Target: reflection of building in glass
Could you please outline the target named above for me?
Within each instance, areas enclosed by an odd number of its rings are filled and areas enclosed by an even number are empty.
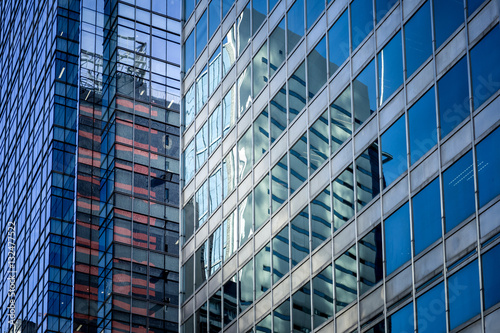
[[[498,107],[500,74],[496,59],[500,59],[498,9],[495,1],[452,2],[432,0],[408,2],[375,0],[321,1],[308,0],[235,2],[230,0],[184,1],[183,28],[181,226],[180,329],[186,332],[312,332],[374,332],[495,331],[500,295],[495,289],[496,271],[490,264],[500,252],[497,215],[500,205],[500,157],[493,144],[500,138]]]

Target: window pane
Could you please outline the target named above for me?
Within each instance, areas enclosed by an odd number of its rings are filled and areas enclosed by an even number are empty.
[[[446,231],[447,233],[469,216],[474,213],[475,209],[473,169],[472,152],[469,152],[461,158],[445,171],[443,175],[444,207]]]
[[[238,234],[237,232],[238,228],[237,221],[237,214],[236,210],[230,214],[226,220],[222,224],[222,228],[223,244],[222,242],[223,250],[222,254],[223,256],[223,260],[225,261],[236,251],[237,247]]]
[[[378,55],[379,94],[379,106],[383,104],[403,83],[403,66],[401,33],[399,31]]]
[[[311,306],[310,287],[309,282],[292,295],[292,317],[293,323],[292,325],[294,332],[311,332]]]
[[[221,141],[222,137],[222,129],[221,125],[222,121],[221,109],[221,105],[218,105],[210,116],[209,119],[209,154],[215,151]]]
[[[439,184],[439,178],[437,178],[416,195],[414,196],[412,201],[413,205],[413,216],[414,236],[415,256],[442,236],[441,219],[440,191]]]
[[[272,319],[271,314],[269,314],[256,324],[255,329],[256,332],[270,333],[271,332],[272,324]]]
[[[475,260],[463,268],[459,271],[448,278],[448,295],[450,324],[450,330],[454,329],[458,326],[480,313],[480,299],[479,278],[478,265],[477,260]]]
[[[413,332],[414,330],[413,303],[410,303],[387,318],[387,324],[389,332]]]
[[[381,136],[381,148],[383,171],[383,187],[387,187],[404,172],[407,170],[406,136],[405,123],[405,115],[403,115]]]
[[[294,119],[305,106],[306,104],[306,88],[305,65],[304,61],[297,69],[288,81],[288,109],[290,117],[290,122]]]
[[[206,45],[207,43],[207,15],[206,11],[205,11],[202,16],[199,20],[196,25],[196,57],[198,57]]]
[[[307,156],[307,136],[304,134],[295,144],[290,150],[290,193],[292,193],[296,190],[306,181],[308,177]]]
[[[311,203],[311,224],[312,246],[312,250],[313,250],[326,240],[331,234],[331,203],[330,188],[326,187]]]
[[[356,49],[365,38],[373,29],[373,4],[372,0],[354,0],[351,4],[351,20],[352,42],[352,50]]]
[[[261,249],[255,257],[255,287],[256,293],[255,298],[257,299],[267,291],[271,286],[271,263],[270,242],[265,247]]]
[[[313,303],[314,309],[313,313],[314,329],[333,316],[333,285],[332,266],[330,265],[327,267],[312,280],[313,290]]]
[[[426,60],[432,55],[432,36],[430,14],[430,3],[428,0],[409,21],[404,26],[405,35],[406,65],[406,76],[410,77],[423,63]]]
[[[311,172],[317,170],[324,162],[329,156],[328,123],[328,111],[325,111],[316,121],[309,129],[309,146],[310,154],[309,163],[311,168]]]
[[[397,0],[376,0],[376,21],[377,23],[381,21],[384,17],[397,2],[400,2]]]
[[[270,61],[270,71],[269,75],[272,76],[277,69],[278,69],[285,59],[286,54],[285,37],[285,19],[283,19],[275,29],[272,33],[269,38],[269,45],[270,55],[269,53]]]
[[[261,181],[255,188],[254,192],[255,198],[255,231],[269,218],[270,214],[270,205],[269,198],[270,200],[269,181],[269,176],[265,176]]]
[[[241,138],[238,142],[238,157],[239,161],[238,168],[239,181],[245,177],[251,169],[253,164],[252,157],[252,129],[250,128]]]
[[[288,170],[287,155],[285,155],[271,170],[272,211],[273,213],[287,200],[288,196]]]
[[[304,23],[304,4],[303,0],[297,0],[287,14],[287,51],[289,55],[297,44],[299,40],[303,37],[304,33],[305,24]]]
[[[289,270],[289,242],[288,225],[280,231],[280,233],[273,238],[272,241],[273,251],[272,249],[273,257],[273,282],[274,284],[286,274]]]
[[[335,261],[335,286],[336,308],[336,312],[338,312],[357,298],[357,279],[356,256],[355,246],[354,246],[346,252]]]
[[[310,99],[319,92],[320,88],[324,85],[327,79],[327,67],[326,59],[327,61],[326,46],[326,37],[322,37],[324,38],[317,44],[312,52],[307,56],[308,76],[308,98]]]
[[[189,126],[194,119],[195,117],[195,84],[193,84],[189,89],[186,94],[185,97],[185,123],[186,127]]]
[[[325,8],[325,1],[319,1],[315,0],[317,1],[306,1],[306,6],[307,6],[306,10],[307,16],[307,29],[309,29],[319,16]]]
[[[188,299],[193,293],[194,281],[194,256],[191,256],[186,262],[183,267],[183,276],[184,282],[183,280],[184,292],[184,300]]]
[[[188,202],[184,208],[183,220],[184,224],[183,226],[184,234],[186,240],[190,238],[193,234],[194,230],[194,197],[192,197]]]
[[[209,240],[210,242],[210,273],[211,275],[217,271],[221,267],[222,263],[222,239],[223,241],[222,230],[223,230],[222,226],[219,226],[212,235],[211,233]]]
[[[500,129],[498,128],[489,135],[476,146],[476,154],[478,174],[479,204],[481,208],[483,206],[500,193],[500,179],[499,175],[500,167],[500,154],[497,146],[500,141]]]
[[[265,43],[254,57],[252,62],[253,66],[253,96],[257,95],[267,83],[268,79],[268,75],[267,64],[268,63],[267,56],[267,43]]]
[[[222,171],[223,193],[223,198],[227,198],[228,194],[232,192],[235,187],[236,183],[236,146],[230,152],[223,160],[222,165]]]
[[[186,185],[191,180],[194,175],[195,171],[195,140],[193,140],[188,146],[185,151],[184,154],[184,176],[186,180],[185,181]]]
[[[194,63],[195,57],[195,46],[194,41],[195,43],[194,30],[187,38],[183,48],[184,52],[184,69],[186,73],[187,73]]]
[[[438,91],[439,109],[441,132],[441,138],[443,138],[455,128],[459,124],[470,115],[469,102],[469,97],[467,67],[466,57],[464,57],[438,81]]]
[[[251,104],[252,100],[251,93],[251,67],[249,64],[246,69],[242,73],[238,79],[237,86],[238,86],[239,106],[238,111],[238,115],[242,115]]]
[[[222,306],[221,299],[222,293],[220,288],[209,300],[209,332],[219,332],[222,328]]]
[[[440,283],[421,296],[417,298],[417,314],[418,332],[423,333],[442,333],[446,332],[446,317],[445,298],[444,283]]]
[[[309,254],[309,221],[308,206],[298,215],[292,219],[291,224],[291,251],[292,267],[296,266],[297,264]]]
[[[188,0],[184,1],[184,6],[185,20],[187,20],[191,14],[193,10],[195,5],[195,1],[193,0]]]
[[[195,315],[195,325],[200,332],[203,332],[207,331],[207,302],[205,302],[200,308],[196,310]]]
[[[205,183],[200,187],[196,193],[196,202],[195,204],[197,220],[197,225],[198,229],[207,219],[208,215],[208,190],[207,181],[205,181]]]
[[[408,202],[406,203],[389,217],[385,221],[385,247],[387,276],[402,265],[409,260],[411,255],[409,208]]]
[[[222,198],[222,192],[221,165],[219,165],[209,178],[209,205],[210,213],[215,211],[216,208],[220,205]]]
[[[284,302],[278,307],[273,311],[273,316],[274,332],[290,332],[290,302],[291,301],[287,300]]]
[[[351,90],[349,85],[342,93],[330,106],[331,128],[332,152],[333,154],[352,134],[352,129],[351,120],[352,116],[351,111]]]
[[[354,183],[352,165],[351,165],[338,176],[332,183],[333,199],[333,217],[334,231],[338,229],[354,215]],[[358,199],[360,196],[360,189],[358,184]],[[358,179],[360,179],[360,175],[358,175]]]
[[[222,75],[225,76],[228,72],[235,61],[236,57],[236,40],[234,31],[236,29],[232,27],[227,34],[223,40],[222,45]]]
[[[497,25],[472,49],[470,54],[472,75],[472,79],[474,103],[474,109],[476,109],[480,106],[499,89],[500,78],[500,69],[498,65],[498,59],[500,59],[500,46],[498,42],[500,39],[500,27]]]
[[[377,283],[382,280],[383,276],[382,249],[382,243],[381,226],[379,225],[376,227],[360,240],[358,247],[359,257],[360,290],[360,295],[367,291]]]
[[[375,63],[373,59],[356,78],[353,82],[353,103],[355,119],[354,128],[355,130],[375,112],[377,107],[376,104],[376,91],[375,68]]]
[[[209,5],[209,37],[211,37],[217,28],[221,21],[221,5],[220,0],[212,0]]]
[[[209,96],[212,94],[219,84],[221,80],[221,71],[222,61],[220,49],[220,45],[212,56],[209,62]]]
[[[500,276],[500,267],[498,264],[498,260],[500,257],[500,245],[497,245],[493,248],[487,252],[482,255],[483,284],[484,292],[484,298],[485,310],[496,304],[500,301],[500,288],[498,288],[498,276]]]
[[[226,15],[233,4],[234,2],[234,0],[222,0],[222,17],[226,17],[224,16]]]
[[[239,306],[239,311],[240,313],[250,306],[253,302],[253,260],[250,260],[238,273]]]
[[[246,7],[241,13],[238,18],[236,26],[237,27],[238,49],[238,56],[240,55],[248,43],[251,37],[250,30],[250,1]]]
[[[234,85],[226,94],[222,102],[223,111],[223,135],[225,136],[236,122],[236,111],[235,107],[236,103],[236,97]]]
[[[239,242],[240,246],[246,242],[253,234],[253,219],[252,212],[253,214],[252,199],[252,193],[250,193],[241,203],[239,206],[239,219],[238,217],[239,223]]]
[[[444,41],[464,22],[464,4],[462,0],[441,0],[439,1],[433,1],[434,17],[435,35],[436,45],[436,49],[439,48]]]
[[[237,306],[236,308],[237,302],[237,279],[235,275],[225,283],[223,287],[224,292],[223,296],[224,296],[223,300],[224,316],[224,327],[237,317]]]
[[[329,45],[329,64],[330,76],[333,75],[340,65],[342,65],[349,56],[349,41],[348,18],[348,11],[346,10],[328,31]]]
[[[265,19],[267,14],[267,0],[252,0],[252,30],[252,34],[256,34],[255,33]]]
[[[269,124],[267,108],[265,108],[254,122],[253,128],[254,150],[254,160],[255,162],[259,161],[262,156],[265,152],[269,150]]]
[[[467,8],[468,14],[469,16],[475,12],[481,5],[484,1],[485,0],[467,0]]]
[[[286,96],[286,86],[283,86],[270,102],[271,128],[271,143],[275,141],[281,134],[287,126]]]
[[[206,122],[196,135],[196,170],[198,171],[204,163],[206,161],[208,154],[208,126]]]
[[[437,144],[437,136],[436,113],[434,88],[432,88],[408,110],[409,124],[410,157],[411,164],[415,163],[433,147]]]
[[[356,159],[356,168],[357,204],[359,211],[363,207],[379,194],[380,190],[379,179],[379,171],[378,148],[376,141]]]
[[[196,80],[196,113],[198,114],[207,101],[208,99],[208,76],[207,67],[205,66],[201,73]]]

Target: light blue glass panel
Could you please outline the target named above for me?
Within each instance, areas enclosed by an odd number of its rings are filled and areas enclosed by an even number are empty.
[[[229,10],[233,4],[235,0],[222,0],[222,17],[225,17]]]
[[[206,10],[198,21],[196,25],[196,58],[198,57],[206,45],[207,43],[207,13]]]
[[[421,296],[417,298],[417,315],[418,333],[446,333],[446,312],[444,283],[442,282],[431,289]]]
[[[226,94],[223,99],[222,103],[223,121],[223,136],[225,136],[233,126],[236,121],[236,98],[235,87],[233,86]]]
[[[271,143],[275,141],[281,134],[287,126],[287,120],[286,97],[286,86],[283,86],[274,97],[270,102],[270,118],[271,116],[270,125]]]
[[[253,206],[252,208],[253,200],[252,193],[250,193],[240,204],[238,209],[239,213],[238,217],[239,225],[239,242],[240,246],[246,242],[253,234]]]
[[[222,181],[221,177],[222,173],[221,170],[221,166],[219,165],[209,178],[209,213],[214,212],[216,208],[220,205],[222,198]]]
[[[268,175],[263,178],[255,188],[254,192],[255,204],[255,231],[269,218],[270,214],[270,196],[269,179]]]
[[[289,78],[288,83],[288,110],[290,118],[289,122],[291,122],[300,112],[306,105],[306,83],[305,62],[303,62],[296,70],[293,75]],[[286,106],[284,103],[283,105],[285,108]]]
[[[329,156],[328,121],[328,111],[325,111],[315,122],[309,129],[309,165],[311,168],[311,173],[318,169],[324,162]]]
[[[318,196],[312,200],[311,205],[311,224],[312,246],[312,251],[327,239],[331,234],[331,200],[330,189],[328,185]]]
[[[254,122],[253,128],[253,132],[254,146],[253,144],[254,152],[254,161],[258,162],[263,155],[269,148],[269,119],[268,113],[266,107],[261,113]]]
[[[185,20],[187,20],[191,14],[194,8],[195,4],[195,0],[187,0],[183,2],[184,4],[184,16]]]
[[[500,140],[500,129],[498,128],[490,134],[476,146],[476,153],[478,176],[479,202],[480,207],[482,207],[500,193],[500,153],[498,147]]]
[[[394,213],[385,220],[385,243],[386,265],[386,275],[388,276],[403,264],[409,260],[411,256],[410,229],[409,210],[408,201]]]
[[[270,243],[266,243],[268,244],[258,252],[255,256],[255,298],[257,299],[267,291],[271,286],[271,260]]]
[[[414,236],[415,256],[442,236],[441,218],[440,189],[439,178],[437,178],[416,195],[414,196],[412,201],[413,207],[413,220]]]
[[[314,329],[330,318],[333,317],[333,281],[332,266],[328,265],[323,271],[313,278],[312,282],[313,290],[313,323]]]
[[[207,101],[208,99],[208,75],[207,66],[205,66],[201,73],[196,80],[196,114],[198,114]]]
[[[338,312],[357,298],[357,275],[356,252],[355,245],[334,261],[335,271],[335,288],[336,308],[336,312]]]
[[[201,129],[200,129],[196,135],[196,170],[198,171],[204,163],[206,160],[208,156],[208,123],[205,123]]]
[[[252,99],[251,91],[252,89],[251,71],[251,67],[249,64],[246,69],[242,73],[238,79],[237,85],[238,87],[238,98],[239,102],[238,115],[242,115],[247,109],[251,105]]]
[[[272,244],[273,270],[273,282],[274,284],[286,274],[289,270],[289,241],[288,226],[286,226],[272,240]]]
[[[309,29],[323,11],[324,11],[325,7],[325,1],[320,0],[317,0],[313,1],[306,1],[307,26],[307,29]]]
[[[437,144],[436,106],[434,89],[433,87],[408,110],[409,124],[410,158],[410,163],[412,164],[419,160],[424,155],[433,147]]]
[[[458,326],[477,315],[480,314],[480,304],[479,273],[477,260],[475,260],[448,278],[448,295],[450,323],[450,330],[454,329]]]
[[[223,160],[222,164],[223,182],[223,198],[226,198],[228,194],[232,192],[236,185],[236,147],[230,151]]]
[[[328,32],[329,46],[329,66],[330,76],[332,76],[338,68],[349,56],[349,36],[348,13],[347,9],[337,20],[333,25]]]
[[[274,73],[281,65],[285,59],[286,54],[285,35],[285,19],[283,19],[274,30],[269,38],[269,45],[270,71],[269,76],[272,76]]]
[[[382,50],[378,55],[379,98],[379,107],[403,84],[404,75],[403,74],[402,41],[400,32],[398,32]]]
[[[409,77],[432,55],[432,29],[431,22],[430,1],[427,1],[410,19],[404,26],[405,36],[406,76]]]
[[[255,97],[262,89],[266,85],[268,81],[268,70],[267,43],[265,43],[254,57],[252,62],[253,70],[252,68],[253,77],[252,81],[253,85],[253,96]]]
[[[287,300],[284,302],[278,307],[274,310],[273,311],[273,316],[274,332],[290,332],[290,302],[291,301]]]
[[[235,29],[236,28],[232,27],[227,34],[223,40],[222,45],[222,76],[226,75],[234,63],[236,58],[236,44]]]
[[[248,173],[250,171],[253,164],[252,155],[252,131],[250,128],[241,138],[238,142],[238,180],[241,181]]]
[[[210,116],[209,119],[209,154],[215,151],[221,141],[222,137],[222,118],[221,109],[222,109],[221,105],[218,105]]]
[[[297,0],[290,9],[287,14],[287,51],[289,55],[292,51],[304,34],[305,25],[304,20],[304,4],[303,0]]]
[[[294,218],[290,221],[291,233],[291,250],[292,268],[296,265],[309,254],[309,218],[308,207],[307,207]]]
[[[211,37],[221,22],[221,0],[212,0],[209,5],[209,38]]]
[[[376,5],[376,22],[379,23],[384,17],[392,8],[395,4],[399,2],[398,0],[377,0],[375,1]]]
[[[187,184],[191,180],[195,173],[195,140],[192,140],[190,144],[187,147],[184,153],[184,173],[185,183]]]
[[[222,225],[217,228],[213,234],[211,234],[209,239],[210,241],[210,274],[215,273],[222,265],[222,243],[223,239],[222,232]]]
[[[352,50],[356,49],[365,38],[373,29],[373,4],[372,0],[354,0],[351,4],[351,10],[350,12],[351,18]]]
[[[193,84],[189,89],[186,94],[185,97],[185,123],[186,127],[189,126],[194,119],[195,117],[195,84]]]
[[[354,112],[355,119],[354,120],[354,128],[355,130],[375,112],[377,108],[376,95],[375,61],[373,59],[354,80],[352,86],[352,93]]]
[[[209,62],[209,96],[213,93],[218,86],[222,78],[221,74],[222,68],[222,61],[221,50],[220,46],[219,46],[212,56]]]
[[[321,40],[315,47],[313,51],[311,51],[307,57],[308,75],[308,98],[310,99],[314,97],[319,91],[322,86],[326,83],[327,77],[327,64],[326,41],[326,36],[321,39]]]
[[[271,173],[271,183],[272,205],[272,212],[274,212],[287,200],[288,196],[288,169],[287,154],[272,168]]]
[[[267,14],[267,0],[252,0],[252,34],[256,34],[255,33],[265,19]]]
[[[463,0],[440,0],[438,1],[433,1],[434,17],[435,36],[436,44],[436,49],[440,47],[445,40],[464,22],[464,5]]]
[[[239,296],[238,300],[239,306],[239,311],[240,313],[250,306],[253,302],[253,260],[251,260],[238,272],[238,284]]]
[[[236,251],[237,247],[238,235],[237,210],[232,212],[222,224],[222,238],[223,236],[222,245],[222,250],[223,262],[230,258],[232,254]]]
[[[384,188],[388,186],[404,172],[407,170],[406,136],[405,121],[405,115],[403,115],[385,132],[381,135],[381,147],[383,179],[382,184]]]
[[[250,25],[251,21],[251,17],[250,2],[248,2],[246,8],[242,11],[238,17],[236,27],[237,31],[238,49],[238,55],[240,55],[250,40],[251,34]]]
[[[298,290],[292,295],[292,326],[295,332],[311,332],[311,300],[310,285],[311,284],[307,283]]]
[[[196,193],[195,198],[195,205],[196,209],[195,210],[196,214],[197,228],[198,228],[207,220],[208,214],[208,183],[206,180],[201,187],[200,187]]]
[[[294,145],[290,150],[290,193],[292,193],[296,190],[307,180],[308,174],[307,149],[307,137],[305,133]]]

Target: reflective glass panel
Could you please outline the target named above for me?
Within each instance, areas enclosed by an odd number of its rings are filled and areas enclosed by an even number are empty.
[[[415,256],[442,236],[441,219],[440,191],[439,182],[439,178],[437,178],[416,195],[414,196],[412,201],[413,207],[413,221]]]
[[[252,129],[250,128],[241,138],[238,142],[238,159],[239,161],[238,166],[238,170],[239,180],[243,179],[246,175],[250,171],[253,164],[252,157]]]
[[[196,193],[195,198],[196,202],[195,203],[196,215],[197,219],[197,227],[199,227],[207,220],[208,214],[208,183],[206,180],[205,183],[200,187]]]
[[[286,274],[289,270],[289,239],[288,226],[286,226],[272,240],[272,245],[273,271],[273,282],[274,284]]]
[[[290,9],[287,14],[287,51],[289,55],[297,44],[299,40],[303,37],[304,33],[305,26],[304,21],[304,4],[303,0],[297,0]]]
[[[483,206],[500,193],[500,179],[499,175],[500,165],[500,153],[497,146],[500,141],[500,128],[498,128],[490,134],[476,146],[476,155],[478,174],[479,204],[481,208]]]
[[[187,38],[183,48],[184,52],[184,68],[186,73],[187,73],[194,63],[195,57],[195,38],[194,34],[195,36],[194,30]]]
[[[381,51],[378,55],[379,97],[379,106],[383,104],[403,83],[404,76],[403,75],[403,68],[402,47],[401,34],[399,31]]]
[[[236,251],[237,247],[238,234],[237,232],[238,228],[237,221],[237,214],[236,210],[227,217],[227,218],[222,224],[222,235],[223,239],[222,244],[222,252],[224,262]]]
[[[195,173],[195,140],[193,140],[187,147],[184,153],[184,171],[185,183],[187,184],[191,180]]]
[[[321,40],[315,47],[313,51],[307,56],[308,76],[308,98],[310,99],[319,92],[320,88],[324,85],[327,79],[327,64],[326,41],[326,36],[321,39]]]
[[[384,133],[381,136],[382,172],[383,170],[383,187],[388,186],[404,172],[407,170],[406,136],[405,115],[403,115]]]
[[[290,117],[290,122],[294,119],[305,106],[306,104],[306,87],[305,66],[305,62],[303,62],[289,79],[288,82],[288,109]]]
[[[485,0],[467,0],[467,11],[469,16],[475,12],[481,5],[484,1]]]
[[[464,4],[462,0],[440,0],[438,1],[433,1],[434,20],[434,24],[436,45],[436,49],[440,47],[443,43],[464,21]]]
[[[413,332],[414,330],[413,302],[408,304],[387,318],[387,324],[389,332]]]
[[[449,310],[450,330],[454,329],[458,326],[480,313],[480,293],[478,265],[477,260],[475,260],[461,269],[455,274],[451,275],[448,279],[448,296]]]
[[[376,91],[375,68],[375,62],[373,59],[356,78],[353,82],[352,87],[354,113],[355,117],[354,127],[355,131],[363,122],[367,120],[370,115],[376,111]]]
[[[404,26],[405,37],[406,75],[409,78],[432,54],[432,33],[430,5],[430,1],[426,1],[422,7],[410,19]]]
[[[271,143],[275,141],[281,134],[287,126],[287,120],[286,97],[286,86],[283,86],[274,97],[270,102],[271,130]]]
[[[351,165],[338,176],[332,183],[333,201],[333,217],[334,231],[340,228],[340,227],[354,216],[354,183],[352,165]],[[370,193],[363,194],[359,191],[366,187],[362,187],[358,184],[358,199],[360,196],[366,196]],[[365,177],[359,177],[363,175],[358,175],[357,179],[362,181]]]
[[[201,129],[200,129],[196,135],[196,170],[199,170],[206,160],[208,156],[208,123],[205,123]]]
[[[280,67],[284,60],[286,55],[285,34],[285,19],[283,19],[278,25],[272,33],[269,38],[269,47],[270,69],[269,76],[272,76],[276,70]]]
[[[333,316],[333,285],[332,266],[328,265],[323,271],[313,278],[312,282],[313,290],[313,305],[314,309],[313,314],[313,321],[314,329]]]
[[[223,194],[223,198],[226,198],[229,193],[235,188],[237,175],[236,174],[236,147],[223,159],[222,166],[222,176]]]
[[[251,104],[252,100],[251,93],[251,67],[249,64],[246,69],[242,73],[238,79],[237,83],[238,89],[239,102],[238,115],[242,115]]]
[[[235,275],[224,284],[223,288],[224,294],[223,292],[224,326],[225,326],[231,322],[237,317],[237,275]]]
[[[265,176],[255,188],[254,192],[255,200],[255,231],[269,218],[270,214],[270,201],[269,180],[269,176]]]
[[[209,5],[209,38],[211,37],[217,28],[221,21],[221,1],[219,0],[212,0]]]
[[[498,260],[500,257],[500,245],[496,245],[496,246],[487,252],[482,255],[482,268],[483,278],[484,300],[484,304],[485,310],[496,304],[500,301],[500,288],[498,288],[498,278],[500,275],[500,267],[498,264]]]
[[[186,93],[184,101],[185,101],[185,123],[186,127],[190,125],[194,119],[195,117],[195,84],[193,84]]]
[[[272,212],[274,212],[287,200],[288,196],[288,171],[287,154],[271,169],[271,183],[272,205]]]
[[[331,203],[330,188],[326,187],[311,203],[311,224],[312,246],[312,251],[330,236],[331,232]]]
[[[267,109],[266,107],[261,113],[254,122],[253,127],[253,138],[254,142],[253,146],[254,152],[254,160],[255,162],[259,161],[262,156],[269,148],[269,122]]]
[[[271,263],[270,242],[265,247],[260,250],[255,256],[255,299],[257,299],[267,291],[271,286]]]
[[[349,45],[348,11],[346,10],[337,20],[329,30],[328,32],[329,46],[329,66],[330,76],[333,75],[340,65],[342,65],[349,56]]]
[[[309,254],[309,218],[308,207],[306,207],[301,213],[291,220],[291,251],[292,267],[296,266],[299,262]]]
[[[196,25],[196,57],[198,57],[206,45],[207,43],[207,15],[206,10],[198,21]]]
[[[257,95],[267,83],[268,79],[268,70],[267,63],[268,65],[267,47],[267,43],[265,43],[254,57],[252,62],[253,66],[253,96]]]
[[[222,301],[221,303],[222,293],[220,288],[214,295],[210,297],[209,302],[209,332],[219,332],[222,328]]]
[[[468,79],[467,70],[467,64],[466,57],[464,57],[445,74],[438,82],[438,93],[439,109],[441,132],[441,138],[443,138],[465,119],[470,115]]]
[[[273,311],[273,318],[274,332],[290,332],[290,300],[287,300],[284,302],[278,307]]]
[[[398,268],[410,259],[411,253],[410,225],[409,212],[409,206],[407,202],[389,217],[385,219],[385,240],[386,274],[389,275]]]
[[[256,34],[255,33],[265,19],[267,14],[267,0],[252,0],[252,34]]]
[[[313,172],[320,167],[329,156],[328,123],[328,111],[325,111],[315,122],[309,129],[309,149],[310,155],[309,160],[309,164],[311,168],[311,172]]]
[[[470,151],[456,162],[443,173],[444,208],[446,232],[451,230],[469,216],[474,213],[475,209],[474,180],[474,176],[472,152]]]
[[[239,303],[239,311],[240,313],[250,306],[253,302],[253,258],[239,271],[238,276]]]
[[[190,238],[193,234],[194,230],[194,197],[192,197],[188,202],[184,208],[183,211],[183,218],[184,226],[183,224],[184,235],[186,240]]]
[[[378,24],[390,10],[397,2],[400,2],[397,0],[377,0],[375,1],[376,5],[376,21]]]
[[[376,141],[356,159],[356,171],[357,201],[358,211],[379,194],[380,190],[379,179],[379,171],[378,148]],[[335,210],[335,204],[334,206],[334,212]]]
[[[357,299],[357,278],[356,255],[355,245],[335,260],[335,288],[336,308],[336,312],[341,311],[345,306]]]
[[[256,324],[255,329],[256,332],[269,333],[271,333],[272,326],[272,319],[271,314],[269,314]]]
[[[382,249],[382,240],[381,225],[378,225],[359,241],[358,245],[359,263],[360,287],[360,295],[367,291],[372,287],[382,280],[383,276]]]
[[[209,276],[210,271],[209,268],[209,258],[208,239],[202,245],[195,253],[195,289],[199,288],[203,282],[205,282]]]
[[[200,332],[204,332],[207,331],[207,326],[208,328],[207,321],[207,302],[205,302],[201,307],[196,310],[195,315],[195,325]]]
[[[442,333],[446,332],[446,319],[445,296],[444,283],[442,282],[425,293],[421,296],[417,298],[417,316],[418,332],[425,333]]]
[[[220,205],[222,198],[222,181],[221,176],[222,174],[221,169],[221,165],[219,165],[209,178],[209,209],[210,213],[215,211],[216,208]]]
[[[222,0],[222,17],[225,17],[232,5],[233,5],[234,1],[235,0]]]
[[[307,137],[305,133],[294,145],[290,150],[290,193],[292,193],[296,190],[307,180],[308,176],[307,149]]]
[[[354,0],[351,4],[351,13],[352,49],[356,49],[365,38],[373,29],[373,4],[372,0]]]
[[[226,135],[235,123],[236,121],[236,95],[234,85],[226,94],[222,102],[223,131],[223,135]]]
[[[252,192],[239,204],[239,242],[240,246],[245,243],[247,239],[253,235],[253,221]]]
[[[183,276],[182,274],[184,281],[183,280],[184,291],[184,300],[185,300],[191,296],[193,292],[194,282],[194,256],[191,256],[185,263],[183,267]]]
[[[352,119],[351,108],[351,89],[349,85],[336,99],[330,106],[331,128],[332,154],[352,135],[352,127],[351,123]]]
[[[196,80],[196,113],[198,114],[207,101],[208,99],[208,73],[206,65],[205,67],[201,73]]]
[[[194,8],[195,4],[195,0],[187,0],[183,2],[184,6],[184,11],[185,17],[183,17],[187,20],[191,14]]]
[[[222,63],[222,59],[221,55],[220,46],[219,46],[212,56],[209,62],[209,96],[212,94],[219,84],[221,80]]]
[[[432,88],[422,96],[408,111],[409,125],[410,157],[410,163],[412,164],[419,160],[424,155],[433,147],[437,144],[437,136],[436,113],[434,88]]]
[[[319,16],[325,8],[325,1],[306,1],[307,26],[307,29],[309,29]]]
[[[221,267],[222,263],[222,243],[223,239],[222,232],[223,229],[221,225],[209,236],[210,256],[210,276],[214,273]]]
[[[236,58],[236,46],[235,29],[236,28],[232,27],[227,34],[223,40],[222,45],[222,75],[225,76],[234,63]]]
[[[248,2],[246,8],[242,11],[238,17],[236,26],[237,28],[238,50],[238,56],[240,55],[248,43],[250,39],[251,35],[250,25],[251,21],[250,14],[251,13],[250,6],[250,2]]]
[[[221,105],[218,105],[210,116],[209,119],[209,154],[215,151],[221,141],[222,137],[222,118],[221,109],[222,109]]]
[[[292,326],[294,332],[311,332],[311,304],[310,287],[309,283],[307,283],[292,295],[292,319],[293,321]]]

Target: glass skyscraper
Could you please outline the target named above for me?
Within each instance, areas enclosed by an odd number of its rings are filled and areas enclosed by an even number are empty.
[[[498,285],[500,250],[500,92],[500,3],[493,0],[239,0],[183,0],[182,45],[181,171],[180,329],[187,332],[496,332],[500,324],[500,289]]]
[[[181,7],[178,0],[93,0],[17,1],[5,0],[0,3],[0,145],[1,291],[1,331],[6,332],[172,332],[178,331],[178,287],[179,187],[180,63]],[[8,260],[11,250],[9,241],[15,244],[15,289],[13,293],[9,279],[12,270]],[[8,238],[10,225],[15,225],[15,238]],[[13,313],[9,307],[12,301],[15,305]]]

